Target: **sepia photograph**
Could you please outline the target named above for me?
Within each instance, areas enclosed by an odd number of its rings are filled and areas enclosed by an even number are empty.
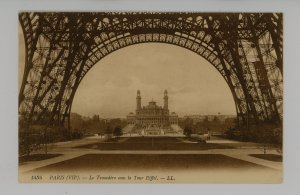
[[[242,184],[277,184],[283,182],[283,103],[283,45],[284,35],[283,22],[284,14],[280,12],[38,12],[19,11],[18,16],[18,44],[19,48],[18,69],[18,155],[18,179],[20,183],[89,183],[100,184],[104,183],[125,184],[137,183],[150,184]]]

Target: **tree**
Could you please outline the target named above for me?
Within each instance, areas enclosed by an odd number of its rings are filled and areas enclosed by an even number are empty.
[[[118,137],[123,135],[123,134],[122,130],[120,126],[117,126],[114,128],[113,135]]]
[[[185,126],[184,130],[184,134],[186,137],[190,137],[192,132],[192,130],[190,126]]]
[[[105,134],[111,134],[112,133],[112,129],[109,125],[106,127]]]
[[[93,121],[95,122],[99,122],[100,120],[99,115],[94,115],[92,118]]]

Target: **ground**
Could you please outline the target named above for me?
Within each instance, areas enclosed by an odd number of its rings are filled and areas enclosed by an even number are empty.
[[[267,150],[268,154],[264,156],[261,144],[231,141],[214,137],[206,143],[200,143],[184,137],[173,136],[165,137],[154,136],[156,137],[125,137],[106,139],[95,137],[86,138],[79,140],[66,142],[56,143],[51,146],[49,153],[53,155],[53,158],[47,159],[38,158],[34,161],[20,162],[19,168],[21,181],[29,181],[27,176],[48,173],[52,174],[63,173],[69,174],[80,173],[100,173],[106,175],[120,174],[129,175],[134,173],[138,173],[162,175],[173,175],[177,182],[205,182],[229,183],[233,182],[268,183],[277,183],[281,181],[282,177],[282,162],[278,161],[279,157],[283,158],[275,149],[269,148]],[[181,177],[186,174],[190,177]]]
[[[36,171],[62,171],[71,172],[79,170],[119,170],[128,169],[141,170],[145,169],[150,170],[177,169],[175,170],[196,169],[227,169],[249,169],[253,168],[268,169],[267,167],[245,161],[233,158],[220,154],[87,154],[76,158],[61,162],[46,166],[35,170]]]

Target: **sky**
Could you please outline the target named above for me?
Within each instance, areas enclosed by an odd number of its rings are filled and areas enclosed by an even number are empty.
[[[186,49],[172,45],[160,43],[144,43],[127,47],[112,53],[98,62],[86,75],[77,90],[73,104],[72,111],[85,115],[89,115],[98,114],[102,117],[124,117],[130,112],[134,112],[136,108],[136,93],[138,89],[141,91],[142,105],[146,105],[153,99],[158,105],[163,106],[163,93],[165,89],[168,91],[169,99],[169,111],[175,112],[181,116],[192,114],[216,114],[219,112],[222,114],[235,114],[235,108],[233,98],[229,88],[220,73],[208,62],[200,56]]]
[[[85,76],[79,86],[75,95],[71,111],[86,116],[92,116],[97,113],[101,118],[125,117],[130,112],[134,112],[136,108],[136,93],[138,89],[141,91],[142,102],[142,106],[146,105],[153,99],[159,106],[163,106],[163,93],[165,89],[168,90],[169,100],[169,110],[176,113],[180,116],[196,114],[236,114],[233,98],[229,88],[221,75],[212,65],[199,55],[188,50],[174,45],[159,43],[143,43],[123,48],[112,53],[100,60]],[[19,34],[20,45],[19,54],[19,79],[22,77],[24,64],[24,43],[21,31]]]

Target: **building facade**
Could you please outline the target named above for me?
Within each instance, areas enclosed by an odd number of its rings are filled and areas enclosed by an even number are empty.
[[[137,91],[136,104],[136,110],[135,114],[131,112],[127,116],[127,123],[133,125],[144,128],[150,127],[154,127],[163,128],[168,127],[173,124],[178,124],[178,116],[174,111],[170,114],[168,106],[168,94],[167,90],[164,91],[164,95],[163,97],[164,101],[164,105],[162,106],[158,106],[154,100],[150,101],[147,105],[142,107],[141,102],[141,95],[139,90]]]

